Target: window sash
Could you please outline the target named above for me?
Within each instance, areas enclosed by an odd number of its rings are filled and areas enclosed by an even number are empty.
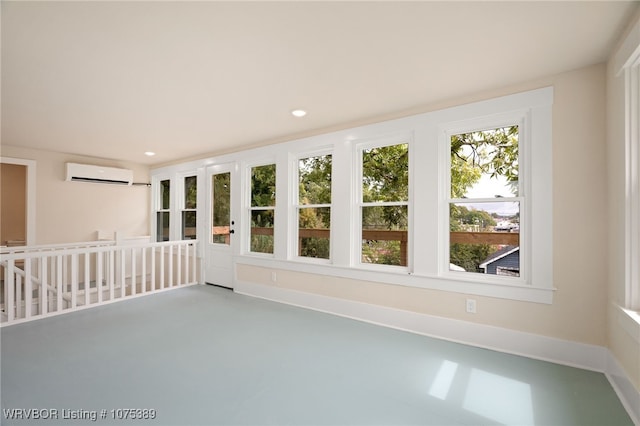
[[[439,253],[441,276],[460,279],[462,274],[465,280],[520,285],[530,284],[529,260],[531,252],[527,235],[530,228],[528,198],[531,179],[529,172],[530,156],[528,140],[528,131],[530,124],[525,112],[518,111],[514,113],[507,113],[497,117],[464,120],[448,129],[443,126],[442,137],[442,155],[444,159],[441,163],[444,168],[442,207],[441,213],[442,245]],[[476,271],[459,271],[451,267],[451,256],[453,244],[461,244],[452,242],[450,206],[454,204],[486,204],[489,203],[518,203],[519,227],[518,247],[520,256],[519,260],[520,276],[506,276],[494,274],[480,273]],[[518,196],[502,197],[455,198],[451,196],[452,179],[451,148],[451,138],[456,135],[504,128],[518,125]],[[482,234],[474,234],[475,237],[496,241],[503,232],[490,232],[498,236],[486,236]],[[472,248],[483,244],[465,243]],[[511,244],[487,244],[493,246],[506,246]],[[505,237],[505,240],[510,240],[514,237]]]
[[[408,270],[411,259],[411,254],[409,248],[409,240],[412,227],[410,214],[411,206],[410,200],[412,167],[411,160],[411,144],[412,138],[408,135],[404,134],[380,140],[358,144],[356,149],[358,161],[357,176],[357,226],[355,239],[357,254],[354,260],[359,267],[370,269],[388,269],[392,271]],[[407,153],[407,189],[406,198],[392,201],[365,201],[364,186],[365,179],[364,158],[366,151],[378,148],[395,147],[393,146],[406,145]],[[375,207],[406,207],[406,230],[400,229],[365,229],[363,217],[365,209],[377,208]],[[364,261],[368,258],[372,261]]]

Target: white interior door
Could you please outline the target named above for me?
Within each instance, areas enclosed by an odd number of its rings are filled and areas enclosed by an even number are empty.
[[[211,284],[232,288],[234,284],[233,259],[234,247],[237,243],[234,230],[238,229],[234,214],[234,199],[233,192],[238,190],[234,187],[236,176],[236,163],[229,164],[215,165],[208,168],[207,173],[208,224],[207,229],[208,234],[205,246],[205,282]]]

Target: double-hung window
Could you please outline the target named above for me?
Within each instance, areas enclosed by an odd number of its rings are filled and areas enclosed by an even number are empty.
[[[395,141],[387,145],[363,145],[359,147],[360,159],[359,212],[361,228],[360,264],[372,264],[402,266],[408,266],[409,194],[409,143],[405,141]]]
[[[297,217],[297,255],[302,257],[325,259],[330,259],[331,192],[332,156],[328,154],[302,158],[297,161],[297,174],[298,178],[296,211]]]
[[[182,213],[182,220],[181,239],[197,239],[197,233],[196,221],[197,211],[197,176],[187,176],[184,180],[183,208]]]
[[[623,44],[622,52],[634,52],[627,57],[619,59],[626,61],[620,70],[624,73],[625,83],[625,181],[626,187],[625,195],[626,201],[625,216],[625,250],[626,254],[625,263],[625,277],[626,285],[624,306],[634,312],[640,312],[640,45],[635,38],[628,37]],[[640,31],[640,22],[636,24],[636,28]]]
[[[263,253],[274,254],[274,234],[275,214],[276,192],[276,164],[269,164],[267,165],[255,166],[251,168],[251,174],[250,178],[251,184],[250,199],[250,221],[251,225],[249,251],[257,253]]]
[[[448,181],[449,239],[448,262],[450,271],[514,277],[520,277],[523,264],[521,256],[520,236],[524,197],[520,172],[521,124],[514,123],[506,126],[494,127],[450,134],[448,139],[450,155]]]
[[[168,178],[164,180],[161,180],[158,186],[158,192],[156,216],[156,241],[170,241],[170,202],[171,182]]]

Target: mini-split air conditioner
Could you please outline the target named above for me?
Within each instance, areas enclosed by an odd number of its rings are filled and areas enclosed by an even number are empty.
[[[115,168],[73,163],[66,163],[66,181],[86,182],[107,184],[126,185],[132,185],[133,181],[133,171],[128,169]]]

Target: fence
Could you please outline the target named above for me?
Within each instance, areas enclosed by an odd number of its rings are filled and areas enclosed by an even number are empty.
[[[197,268],[196,240],[151,243],[143,242],[120,244],[111,241],[29,247],[18,247],[4,248],[0,257],[1,283],[1,325],[6,325],[104,304],[140,295],[198,283]]]
[[[518,246],[520,242],[520,237],[519,233],[509,232],[484,232],[452,231],[450,234],[450,243],[471,244],[508,245]],[[394,230],[371,230],[363,229],[362,234],[362,240],[389,241],[398,241],[400,246],[400,266],[407,266],[408,241],[408,235],[407,231]],[[299,243],[298,244],[298,250],[301,251],[303,238],[330,238],[330,229],[312,229],[300,228],[298,232]],[[273,236],[274,232],[273,228],[257,227],[251,227],[251,235],[266,235]],[[229,235],[229,227],[213,227],[213,235],[224,235],[226,243]]]

